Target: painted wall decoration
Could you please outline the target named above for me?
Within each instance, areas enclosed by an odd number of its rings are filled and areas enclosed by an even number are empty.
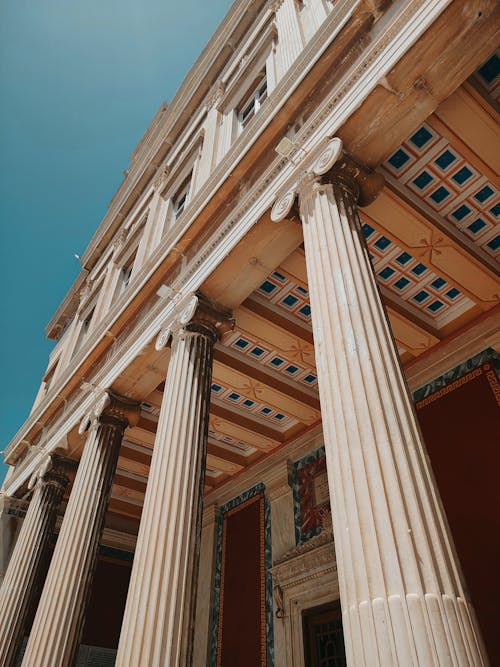
[[[292,473],[292,485],[294,508],[295,537],[297,544],[301,544],[320,533],[330,515],[330,504],[326,466],[325,449],[321,447],[293,464]]]
[[[259,484],[222,506],[219,511],[214,592],[213,625],[211,645],[211,665],[219,667],[252,667],[257,664],[266,667],[274,666],[272,595],[272,580],[269,570],[272,564],[270,520],[270,505],[264,493],[264,484]]]

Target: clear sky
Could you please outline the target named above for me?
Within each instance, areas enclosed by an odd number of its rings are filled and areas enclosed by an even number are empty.
[[[128,166],[131,153],[163,100],[170,101],[182,80],[231,5],[231,0],[63,0],[3,0],[0,7],[0,366],[2,375],[0,409],[0,450],[4,449],[27,417],[44,372],[53,343],[45,338],[44,329],[80,270],[73,253],[83,254]],[[0,483],[7,469],[0,456]]]

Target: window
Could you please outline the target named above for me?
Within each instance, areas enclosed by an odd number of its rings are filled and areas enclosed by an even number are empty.
[[[88,334],[92,320],[95,310],[95,305],[87,313],[87,314],[82,321],[81,327],[75,347],[75,352],[77,352],[82,346]]]
[[[181,186],[173,198],[173,203],[172,216],[174,222],[180,217],[184,210],[189,200],[190,188],[192,173],[191,173]]]
[[[258,85],[251,95],[249,96],[241,106],[241,109],[238,114],[238,121],[243,129],[251,119],[259,110],[267,95],[267,80],[265,75],[263,75]]]

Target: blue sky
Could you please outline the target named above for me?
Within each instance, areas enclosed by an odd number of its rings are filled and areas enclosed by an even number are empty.
[[[188,70],[228,10],[232,0],[83,0],[77,3],[66,0],[3,0],[0,6],[0,312],[0,367],[2,371],[2,394],[0,402],[0,447],[2,451],[27,417],[46,366],[53,343],[45,339],[44,329],[79,272],[79,265],[73,253],[82,254],[105,213],[129,163],[129,157],[162,100],[170,101]],[[0,482],[7,468],[1,462]]]

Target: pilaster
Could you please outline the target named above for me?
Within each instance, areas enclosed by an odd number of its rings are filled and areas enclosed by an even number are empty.
[[[303,47],[303,42],[302,33],[295,0],[272,0],[271,5],[271,9],[275,12],[278,37],[278,45],[277,49],[278,61],[278,66],[281,78],[298,56]]]
[[[126,427],[137,423],[140,407],[138,403],[108,391],[97,397],[92,409],[82,420],[80,431],[88,434],[41,597],[22,664],[26,667],[66,667],[72,664],[80,639],[96,561],[99,541],[102,530],[123,433]]]

